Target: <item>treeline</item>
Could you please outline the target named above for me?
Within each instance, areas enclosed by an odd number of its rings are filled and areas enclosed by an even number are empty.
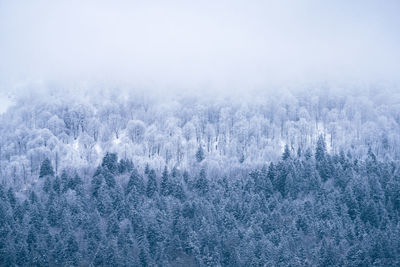
[[[143,173],[129,160],[118,160],[116,153],[107,153],[90,180],[84,180],[73,170],[63,170],[60,176],[56,176],[50,161],[46,160],[41,164],[39,182],[24,192],[17,192],[11,187],[0,186],[0,266],[78,266],[310,266],[400,266],[400,165],[395,162],[381,162],[370,149],[363,161],[353,158],[351,154],[328,154],[322,136],[314,150],[298,151],[293,154],[287,146],[281,160],[237,178],[211,176],[204,165],[187,171],[165,169],[160,174],[147,165]]]

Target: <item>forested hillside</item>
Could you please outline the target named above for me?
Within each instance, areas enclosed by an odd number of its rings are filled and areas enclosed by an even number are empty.
[[[0,253],[0,265],[7,266],[237,266],[398,266],[400,262],[400,128],[399,95],[370,89],[360,94],[337,94],[325,89],[244,97],[238,102],[230,98],[180,97],[159,99],[142,95],[107,93],[93,97],[73,97],[57,94],[18,98],[10,109],[1,115]]]
[[[332,1],[288,0],[204,0],[198,1],[74,0],[0,0],[0,267],[27,266],[155,266],[159,267],[338,266],[400,266],[400,0],[338,0]]]
[[[73,168],[56,176],[49,160],[44,160],[40,167],[39,180],[29,191],[22,195],[12,187],[0,186],[0,253],[1,265],[74,266],[246,266],[393,266],[400,265],[400,165],[396,162],[381,162],[370,149],[365,156],[365,160],[358,160],[351,155],[327,153],[322,135],[315,149],[292,154],[287,147],[279,161],[234,177],[209,175],[199,162],[188,171],[166,168],[160,173],[146,165],[144,172],[138,170],[132,161],[117,158],[117,154],[107,153],[90,179],[82,179]]]

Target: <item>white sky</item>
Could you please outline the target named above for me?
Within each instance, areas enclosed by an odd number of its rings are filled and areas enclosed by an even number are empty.
[[[209,0],[195,1],[129,1],[71,0],[65,1],[45,0],[0,0],[0,91],[36,82],[61,84],[76,83],[89,83],[127,84],[134,87],[172,89],[216,89],[228,91],[234,89],[262,88],[272,83],[287,83],[344,80],[359,80],[368,82],[379,80],[399,80],[400,74],[400,1],[385,0],[375,1],[364,0],[330,1],[254,1],[250,0],[236,1]]]

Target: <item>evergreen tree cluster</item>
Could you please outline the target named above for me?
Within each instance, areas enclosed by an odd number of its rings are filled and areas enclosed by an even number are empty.
[[[42,163],[39,182],[27,191],[16,192],[13,187],[0,186],[0,266],[63,266],[67,265],[98,266],[338,266],[400,266],[400,165],[396,162],[381,162],[370,149],[364,160],[356,160],[349,154],[342,153],[330,155],[326,150],[324,141],[321,137],[314,152],[309,150],[295,155],[286,148],[281,160],[236,177],[214,177],[204,166],[186,171],[165,168],[161,174],[147,166],[143,173],[129,160],[118,160],[117,154],[107,153],[90,179],[82,179],[74,170],[62,171],[60,176],[53,175],[50,161],[46,160]]]

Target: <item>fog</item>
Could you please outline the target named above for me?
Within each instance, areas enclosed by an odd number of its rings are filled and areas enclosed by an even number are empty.
[[[91,1],[22,1],[2,0],[0,6],[0,90],[8,92],[22,88],[46,87],[50,85],[83,87],[92,85],[115,86],[163,91],[191,91],[206,90],[224,92],[258,89],[265,90],[271,86],[318,82],[358,82],[367,83],[381,81],[397,82],[400,70],[400,54],[399,50],[400,34],[400,5],[398,1],[210,1]]]

